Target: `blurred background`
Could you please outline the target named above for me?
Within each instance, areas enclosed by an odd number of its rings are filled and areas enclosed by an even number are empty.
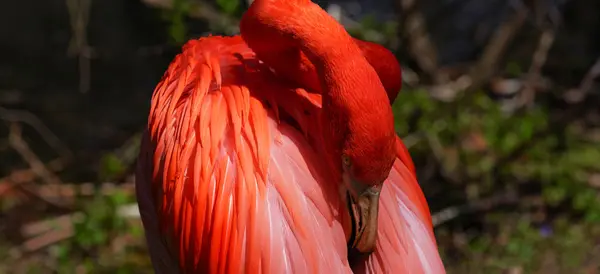
[[[404,87],[394,106],[398,134],[404,139],[416,164],[420,182],[430,204],[440,250],[449,273],[600,273],[600,78],[600,0],[326,0],[316,2],[345,25],[350,34],[363,39],[378,42],[395,52],[403,67]],[[132,172],[138,152],[139,138],[146,122],[152,90],[184,41],[209,34],[237,34],[237,22],[249,3],[241,0],[24,0],[0,1],[0,273],[152,273],[135,202]]]

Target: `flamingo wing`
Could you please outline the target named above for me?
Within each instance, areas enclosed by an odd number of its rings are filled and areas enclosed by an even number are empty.
[[[251,69],[239,59],[255,60],[252,53],[239,37],[213,37],[188,42],[169,68],[154,93],[148,126],[140,155],[136,180],[138,202],[152,259],[157,273],[351,273],[347,260],[345,235],[338,214],[341,203],[335,190],[326,185],[324,165],[298,129],[279,121],[276,111],[269,107],[264,94],[288,92],[271,90],[278,86],[255,81]]]

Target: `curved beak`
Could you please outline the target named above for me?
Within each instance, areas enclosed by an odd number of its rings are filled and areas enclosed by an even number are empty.
[[[378,209],[380,193],[382,184],[378,184],[371,186],[357,181],[346,173],[344,177],[346,182],[347,190],[347,198],[350,215],[352,222],[352,233],[348,244],[351,249],[352,253],[370,254],[374,250],[377,237],[378,217]]]

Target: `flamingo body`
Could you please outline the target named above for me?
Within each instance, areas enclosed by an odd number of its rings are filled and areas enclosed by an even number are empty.
[[[188,42],[169,67],[153,94],[148,126],[143,139],[136,175],[136,192],[151,259],[157,273],[445,273],[438,254],[427,204],[415,177],[414,166],[402,141],[396,137],[396,160],[381,193],[378,235],[375,251],[366,259],[351,263],[348,259],[347,244],[349,230],[339,187],[331,182],[334,177],[321,156],[324,146],[320,135],[323,127],[316,119],[322,111],[320,91],[308,89],[277,75],[277,71],[261,62],[240,36],[227,37],[211,36]],[[385,84],[391,101],[398,94],[392,90],[397,81],[384,79],[389,70],[377,70],[390,65],[373,65]],[[369,54],[369,43],[361,46],[367,59],[372,62],[378,60]],[[304,75],[317,74],[307,68]]]

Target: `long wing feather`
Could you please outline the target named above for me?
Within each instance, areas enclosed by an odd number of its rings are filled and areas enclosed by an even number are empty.
[[[169,69],[154,95],[148,129],[140,156],[136,183],[139,205],[153,262],[157,273],[244,273],[351,273],[347,260],[345,238],[338,214],[341,203],[336,193],[323,186],[327,181],[323,165],[301,133],[293,127],[277,122],[272,111],[261,101],[256,85],[250,87],[245,84],[251,75],[235,55],[252,59],[252,53],[245,48],[238,38],[209,37],[188,43]],[[277,88],[263,82],[262,89]]]

